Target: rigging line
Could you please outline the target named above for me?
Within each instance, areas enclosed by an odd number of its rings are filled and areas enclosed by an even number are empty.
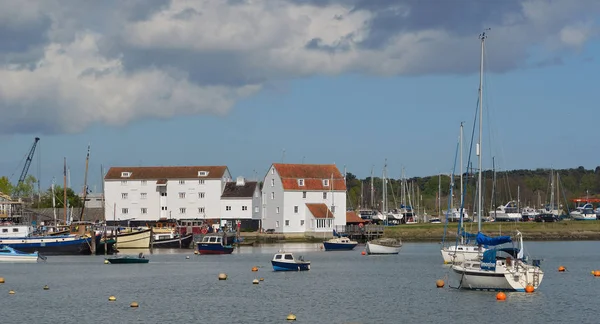
[[[455,169],[456,171],[457,158],[459,150],[460,142],[457,142],[457,145],[455,153],[453,169],[450,180],[449,189],[448,201],[447,206],[445,223],[444,227],[444,231],[442,243],[444,246],[445,242],[445,238],[447,233],[448,218],[448,214],[451,212],[450,211],[451,202],[453,198],[454,177]],[[458,234],[456,237],[457,243],[458,241]],[[441,201],[441,191],[440,193],[440,203]]]

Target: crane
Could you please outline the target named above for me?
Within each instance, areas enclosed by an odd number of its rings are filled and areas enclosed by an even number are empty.
[[[38,142],[39,142],[40,138],[36,137],[28,155],[24,166],[15,189],[14,196],[19,197],[20,194],[22,189],[22,183],[24,183],[26,177],[32,161],[35,151]]]

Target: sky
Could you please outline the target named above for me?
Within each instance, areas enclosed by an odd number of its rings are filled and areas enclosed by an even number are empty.
[[[363,179],[373,173],[380,177],[386,160],[388,177],[399,178],[404,167],[407,177],[452,173],[460,125],[464,121],[465,162],[476,110],[479,84],[480,35],[486,28],[483,98],[483,166],[489,169],[493,155],[497,170],[586,167],[600,166],[600,138],[597,120],[600,74],[600,1],[592,0],[231,0],[112,0],[83,2],[76,0],[0,0],[0,173],[16,183],[35,136],[41,137],[29,173],[40,178],[42,190],[54,180],[62,185],[63,157],[67,158],[73,189],[83,187],[87,146],[91,146],[88,176],[90,190],[101,191],[101,166],[227,165],[233,176],[262,179],[271,163],[334,163]]]

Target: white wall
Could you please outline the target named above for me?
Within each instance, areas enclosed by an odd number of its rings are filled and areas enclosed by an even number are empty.
[[[252,198],[223,198],[221,201],[221,218],[226,219],[252,219],[253,214],[252,209]],[[231,207],[231,210],[227,211],[227,206]],[[247,210],[241,210],[245,206]]]
[[[156,185],[156,180],[147,180],[145,184],[140,180],[127,180],[125,184],[120,180],[105,180],[106,210],[106,220],[113,220],[113,206],[116,202],[116,219],[131,219],[152,221],[164,217],[177,219],[214,218],[219,218],[221,214],[221,194],[225,182],[232,178],[227,170],[222,179],[184,179],[184,184],[179,184],[179,179],[173,180],[168,180],[166,188],[167,196],[162,198],[158,192],[165,189]],[[180,198],[178,193],[185,193],[185,198]],[[161,211],[161,206],[167,206],[167,211]],[[127,193],[127,199],[122,198],[122,193]],[[146,208],[147,213],[142,215],[142,208]],[[204,207],[204,214],[199,211],[200,207]],[[204,192],[204,198],[199,197],[200,192]],[[128,213],[123,213],[123,208],[127,208]],[[186,208],[184,212],[179,208]],[[142,193],[146,194],[144,200]],[[200,180],[204,180],[203,185]]]
[[[263,194],[263,216],[262,214],[263,222],[262,227],[265,229],[273,229],[279,233],[283,232],[283,205],[284,199],[282,183],[277,172],[272,165],[265,177],[262,190]],[[274,193],[274,199],[272,199],[272,193]],[[274,180],[274,184],[272,186],[272,180]],[[277,208],[279,208],[279,213],[277,209]]]

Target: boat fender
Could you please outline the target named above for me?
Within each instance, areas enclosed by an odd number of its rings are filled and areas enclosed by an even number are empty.
[[[201,233],[203,234],[207,234],[208,230],[206,228],[202,228]]]

